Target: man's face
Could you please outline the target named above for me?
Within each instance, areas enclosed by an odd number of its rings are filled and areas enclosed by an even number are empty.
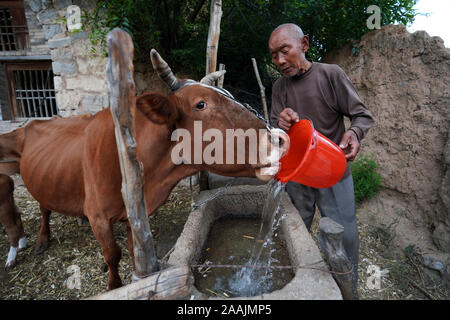
[[[283,28],[274,32],[269,39],[269,48],[273,62],[282,73],[287,76],[293,76],[299,74],[307,62],[305,54],[308,48],[308,36],[304,36],[301,40],[294,39],[287,29]]]

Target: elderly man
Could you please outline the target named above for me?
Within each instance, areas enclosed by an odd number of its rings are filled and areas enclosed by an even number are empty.
[[[374,119],[361,100],[348,77],[339,66],[309,61],[304,57],[309,47],[309,36],[304,35],[300,27],[294,24],[283,24],[276,28],[272,33],[269,40],[269,47],[273,62],[284,76],[277,80],[273,86],[272,95],[272,106],[270,120],[271,124],[287,131],[295,122],[304,117],[312,120],[315,128],[342,148],[348,161],[354,160],[359,150],[360,142],[374,123]],[[344,226],[343,244],[347,254],[354,266],[354,284],[356,289],[358,275],[357,271],[358,263],[359,244],[354,197],[353,181],[349,164],[342,179],[335,185],[329,188],[318,189],[291,182],[286,183],[286,189],[309,231],[313,220],[316,204],[322,216],[328,217]],[[344,124],[344,116],[348,117],[351,121],[350,127],[346,130]]]

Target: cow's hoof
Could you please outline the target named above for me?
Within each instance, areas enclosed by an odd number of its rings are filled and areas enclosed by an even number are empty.
[[[49,242],[40,242],[42,243],[38,243],[35,247],[34,252],[35,255],[39,255],[40,254],[47,250],[49,246]]]
[[[15,267],[16,265],[16,260],[14,260],[16,259],[12,260],[6,263],[5,266],[5,270],[8,271]]]

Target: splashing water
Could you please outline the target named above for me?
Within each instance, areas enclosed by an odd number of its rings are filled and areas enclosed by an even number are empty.
[[[265,201],[262,213],[260,229],[254,243],[250,258],[247,263],[247,267],[243,268],[228,280],[228,286],[235,293],[240,296],[251,296],[259,294],[263,292],[267,292],[266,288],[270,288],[274,271],[270,268],[265,269],[265,273],[261,276],[261,274],[255,272],[258,266],[264,266],[269,267],[278,260],[272,258],[272,254],[275,250],[274,243],[272,239],[274,233],[278,228],[284,216],[279,215],[280,208],[281,192],[284,185],[277,180],[273,180],[268,183],[267,197]],[[267,254],[263,255],[263,250],[267,250]],[[264,256],[264,260],[260,259]]]

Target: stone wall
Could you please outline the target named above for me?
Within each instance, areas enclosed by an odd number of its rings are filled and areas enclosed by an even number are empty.
[[[378,198],[372,202],[375,217],[390,216],[405,221],[404,236],[408,239],[405,243],[429,239],[442,252],[450,253],[450,146],[449,141],[450,107],[450,49],[445,47],[441,38],[431,37],[423,31],[410,34],[404,26],[390,25],[364,35],[356,48],[360,55],[353,55],[350,45],[328,55],[323,61],[337,64],[343,68],[353,82],[362,98],[375,117],[376,123],[363,142],[361,153],[374,155],[386,188]],[[421,228],[428,231],[417,232]]]
[[[68,32],[65,20],[67,9],[72,4],[79,5],[81,9],[88,9],[92,3],[82,0],[25,0],[25,12],[29,33],[29,48],[24,50],[5,52],[0,52],[0,56],[21,56],[21,61],[25,60],[24,56],[41,60],[52,60],[52,65],[58,110],[59,114],[63,117],[82,113],[94,113],[108,106],[108,100],[106,82],[106,67],[107,59],[97,55],[90,55],[89,50],[91,45],[86,32]],[[0,91],[0,105],[9,105],[7,87],[2,85]],[[0,84],[6,81],[6,76],[3,71],[5,66],[0,63]],[[4,114],[4,118],[10,119],[10,115]]]
[[[84,113],[94,113],[108,106],[108,100],[106,82],[106,67],[107,59],[99,55],[93,55],[89,53],[91,44],[89,40],[87,32],[68,32],[66,25],[61,18],[66,17],[67,7],[73,4],[71,0],[54,1],[55,8],[50,6],[44,9],[37,14],[38,18],[42,15],[49,18],[45,20],[40,20],[43,25],[51,56],[56,94],[56,100],[58,107],[59,113],[62,117]]]
[[[67,116],[83,113],[94,113],[108,106],[108,100],[106,80],[106,67],[107,59],[103,57],[89,55],[89,40],[86,33],[77,33],[69,35],[65,32],[56,35],[49,41],[51,52],[53,71],[55,75],[54,79],[56,92],[56,99],[61,116]]]

